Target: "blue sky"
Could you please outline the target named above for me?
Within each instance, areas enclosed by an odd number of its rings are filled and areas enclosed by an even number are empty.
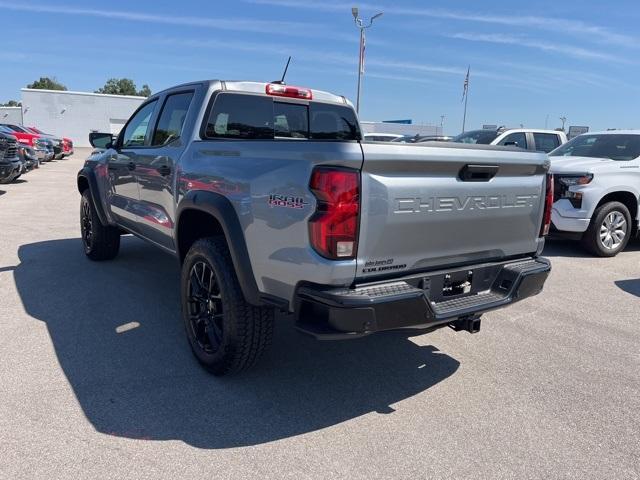
[[[40,76],[54,76],[71,90],[96,90],[110,77],[130,77],[140,86],[147,82],[154,91],[186,81],[208,78],[245,79],[267,81],[278,78],[288,55],[294,56],[286,82],[341,93],[355,101],[359,36],[351,15],[351,6],[358,5],[364,18],[383,10],[384,14],[367,35],[366,73],[363,84],[361,118],[367,120],[410,118],[417,123],[439,123],[443,114],[446,133],[459,133],[462,120],[462,88],[467,66],[472,65],[467,129],[489,124],[554,128],[560,125],[559,117],[566,116],[568,125],[588,125],[595,129],[640,127],[640,86],[637,81],[640,71],[640,4],[635,0],[602,3],[596,0],[515,2],[511,1],[429,1],[341,2],[333,0],[262,0],[154,2],[144,0],[133,2],[120,0],[75,2],[0,1],[3,47],[0,51],[0,101],[19,98],[19,89]]]

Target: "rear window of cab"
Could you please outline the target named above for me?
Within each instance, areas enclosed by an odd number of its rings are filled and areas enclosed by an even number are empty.
[[[355,113],[351,107],[318,102],[293,102],[265,96],[247,94],[222,92],[217,94],[204,130],[204,137],[210,139],[262,140],[285,139],[342,141],[361,140],[361,135]]]

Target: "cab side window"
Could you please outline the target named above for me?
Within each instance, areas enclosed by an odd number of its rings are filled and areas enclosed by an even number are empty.
[[[152,141],[152,146],[163,146],[175,140],[180,137],[189,107],[195,92],[184,92],[170,95],[165,100]]]
[[[536,151],[548,153],[555,149],[560,145],[560,141],[558,135],[549,133],[533,133],[536,146]]]
[[[122,144],[122,148],[141,147],[145,146],[148,130],[149,132],[149,123],[157,104],[157,100],[154,100],[141,108],[128,123],[124,131]]]
[[[514,133],[507,135],[504,139],[499,142],[499,145],[505,145],[510,144],[507,146],[516,146],[523,149],[527,149],[526,133],[520,132],[518,133]]]
[[[216,99],[206,129],[206,138],[251,139],[274,139],[274,115],[272,98],[252,95],[227,93],[219,93]]]

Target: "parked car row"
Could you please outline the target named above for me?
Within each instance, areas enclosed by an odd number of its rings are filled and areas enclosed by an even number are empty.
[[[74,153],[73,142],[67,138],[59,138],[52,135],[46,134],[34,127],[27,127],[10,124],[0,124],[0,183],[11,183],[24,174],[39,167],[41,163],[50,161],[54,159],[61,159]]]
[[[25,144],[37,150],[43,151],[51,147],[54,159],[61,159],[65,157],[73,155],[74,151],[73,143],[70,138],[56,136],[51,134],[45,133],[37,128],[32,126],[30,127],[12,124],[0,124],[0,129],[6,133],[13,135],[20,143]],[[43,160],[46,156],[43,152],[38,155]]]
[[[496,129],[486,129],[467,131],[455,137],[440,135],[405,135],[382,133],[371,133],[363,135],[364,141],[404,143],[420,143],[436,141],[483,145],[514,146],[527,150],[549,153],[556,148],[568,141],[567,136],[564,131],[501,127]]]
[[[431,141],[449,141],[453,140],[453,137],[441,135],[418,135],[420,134],[410,135],[393,134],[383,133],[369,133],[363,135],[363,141],[383,142],[406,143],[421,143]]]

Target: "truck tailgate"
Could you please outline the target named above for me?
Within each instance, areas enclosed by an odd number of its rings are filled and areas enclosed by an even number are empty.
[[[358,250],[357,278],[400,275],[411,272],[497,259],[536,252],[540,241],[539,236],[544,207],[545,174],[548,168],[547,155],[520,150],[490,147],[470,148],[466,145],[450,144],[396,145],[390,144],[362,143],[364,158],[362,175],[361,223]]]

